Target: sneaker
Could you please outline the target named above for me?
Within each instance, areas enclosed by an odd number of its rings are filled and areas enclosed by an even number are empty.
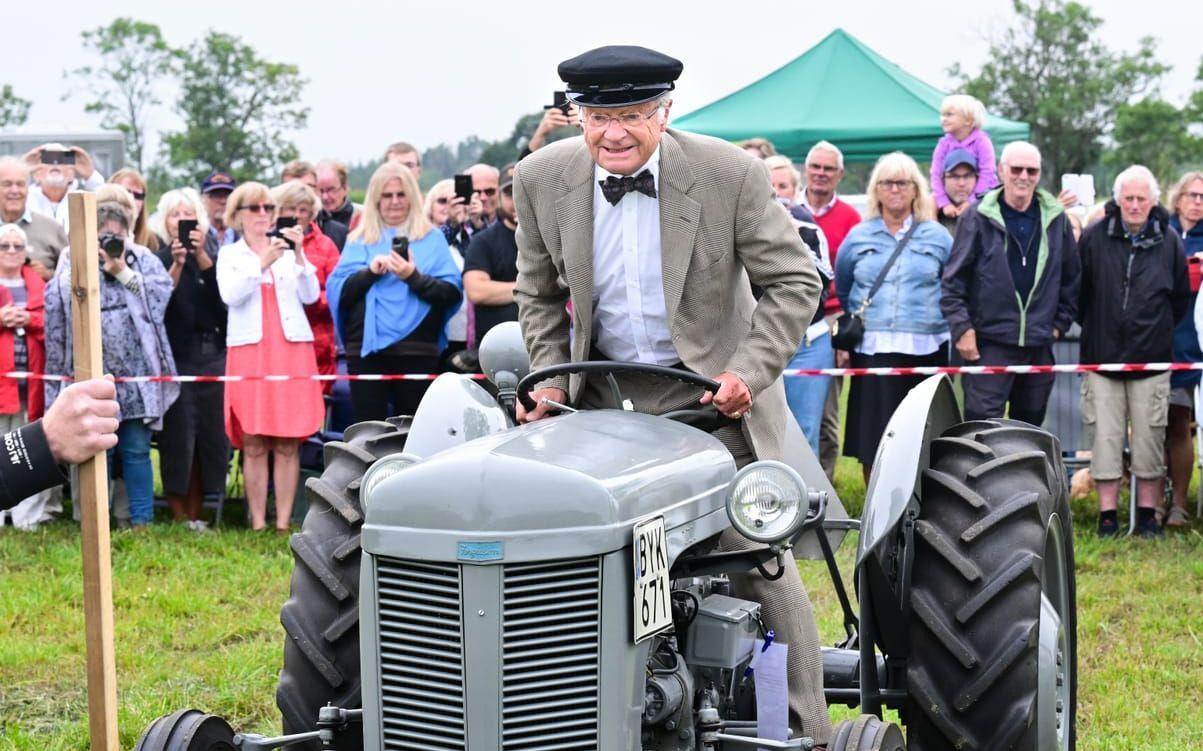
[[[1164,538],[1166,534],[1161,526],[1154,518],[1144,522],[1138,523],[1134,533],[1141,538],[1149,539]]]
[[[1165,522],[1165,526],[1172,527],[1182,527],[1190,524],[1190,516],[1184,507],[1174,506],[1171,509]]]
[[[1110,518],[1099,518],[1097,535],[1101,538],[1109,538],[1116,537],[1118,533],[1118,520]]]
[[[209,527],[208,523],[202,520],[190,520],[185,523],[186,528],[194,532],[200,533],[209,532]]]

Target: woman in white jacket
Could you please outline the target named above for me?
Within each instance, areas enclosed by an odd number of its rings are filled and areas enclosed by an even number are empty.
[[[302,232],[293,226],[272,232],[276,210],[266,186],[253,182],[240,185],[227,200],[225,224],[242,233],[242,239],[221,249],[217,262],[217,281],[221,298],[229,307],[226,375],[247,376],[253,379],[225,384],[225,429],[234,447],[242,449],[248,506],[253,530],[265,529],[269,451],[273,457],[277,534],[287,534],[299,476],[299,443],[320,428],[324,413],[320,384],[311,378],[318,373],[312,335],[303,306],[317,300],[320,290],[315,267],[304,258]],[[270,375],[291,376],[289,381],[270,381],[261,378]]]

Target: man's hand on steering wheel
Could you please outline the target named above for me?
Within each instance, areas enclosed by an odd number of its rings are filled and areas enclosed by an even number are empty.
[[[699,401],[704,405],[712,403],[724,415],[733,419],[739,419],[746,415],[752,404],[752,397],[749,389],[740,377],[730,372],[723,372],[714,379],[721,385],[718,391],[712,394],[708,391],[704,393]]]
[[[562,404],[567,403],[567,393],[561,389],[552,387],[532,391],[530,397],[534,400],[536,405],[534,410],[528,413],[520,401],[516,404],[516,416],[519,423],[530,423],[548,416],[550,412],[558,408],[544,401],[545,399]]]

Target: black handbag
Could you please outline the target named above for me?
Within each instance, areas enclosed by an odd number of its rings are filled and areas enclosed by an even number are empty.
[[[833,349],[852,351],[860,344],[864,335],[864,326],[863,317],[873,298],[884,282],[886,275],[905,247],[920,222],[913,220],[910,228],[898,243],[894,251],[886,262],[859,308],[854,312],[845,311],[837,318],[831,334]]]

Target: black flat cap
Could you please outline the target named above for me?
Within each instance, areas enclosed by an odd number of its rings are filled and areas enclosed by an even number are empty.
[[[594,49],[558,64],[558,74],[567,85],[566,95],[569,100],[579,105],[594,107],[619,107],[650,101],[675,88],[675,82],[683,70],[683,62],[664,54],[639,46],[613,45]]]

